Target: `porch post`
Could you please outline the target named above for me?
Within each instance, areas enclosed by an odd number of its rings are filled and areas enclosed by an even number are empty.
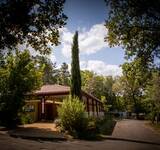
[[[98,116],[98,102],[96,100],[96,106],[97,118]]]
[[[41,118],[42,120],[45,119],[45,97],[43,96],[41,100]]]
[[[89,116],[89,110],[90,112],[89,108],[89,104],[90,106],[88,97],[86,97],[87,99],[87,108],[88,114]]]
[[[94,100],[92,98],[92,111],[94,117]]]

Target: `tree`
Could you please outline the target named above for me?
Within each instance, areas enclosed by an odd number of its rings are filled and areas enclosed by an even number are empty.
[[[24,104],[24,99],[26,94],[35,90],[40,87],[42,79],[42,68],[38,67],[35,61],[31,56],[29,52],[29,51],[26,50],[23,52],[16,51],[16,55],[10,54],[12,55],[7,56],[6,61],[4,66],[0,68],[0,120],[5,126],[9,127],[13,127],[17,124],[19,112],[21,112]]]
[[[82,89],[87,92],[91,94],[100,99],[101,99],[101,96],[103,96],[103,79],[104,81],[103,76],[99,76],[97,75],[93,72],[86,70],[85,71],[81,71],[82,81]]]
[[[148,109],[148,113],[149,111],[151,115],[151,119],[153,123],[155,119],[156,116],[157,118],[157,123],[160,119],[160,97],[159,99],[160,93],[160,74],[159,70],[157,70],[153,72],[152,78],[149,82],[148,86],[147,86],[145,94],[146,94],[146,98]]]
[[[0,53],[0,68],[3,67],[3,66],[5,62],[5,61],[4,57],[2,53]]]
[[[58,29],[62,27],[66,24],[66,20],[67,18],[63,13],[63,7],[65,0],[34,0],[30,1],[24,0],[2,0],[4,1],[0,1],[0,49],[1,51],[7,48],[9,49],[13,49],[18,44],[25,44],[32,47],[36,50],[37,50],[43,54],[47,54],[51,51],[49,46],[50,44],[54,45],[58,45],[59,43],[59,33]]]
[[[112,87],[112,89],[116,97],[117,109],[118,110],[122,111],[127,110],[127,106],[128,104],[126,99],[124,98],[126,98],[125,94],[126,94],[124,89],[123,80],[124,79],[123,76],[119,76],[121,77],[116,77],[115,81]]]
[[[72,52],[72,56],[71,71],[71,93],[72,97],[76,96],[80,98],[81,98],[81,77],[80,73],[79,58],[79,53],[78,38],[78,31],[76,31],[74,37],[73,36]]]
[[[88,119],[85,113],[85,107],[84,103],[77,98],[73,98],[69,96],[65,99],[64,100],[61,107],[58,108],[58,115],[61,121],[60,122],[61,126],[63,130],[67,130],[70,134],[76,137],[80,137],[79,138],[86,132],[88,124]]]
[[[103,102],[109,106],[110,106],[110,110],[112,110],[117,109],[117,105],[115,93],[113,91],[113,85],[115,81],[111,76],[106,76],[98,75],[90,71],[86,70],[85,71],[81,71],[82,81],[82,89],[87,92],[102,100]]]
[[[87,92],[89,93],[93,93],[93,83],[92,85],[93,81],[92,82],[93,78],[95,75],[93,72],[86,70],[82,71],[81,72],[82,85],[82,89]]]
[[[44,68],[43,71],[43,76],[42,81],[43,79],[43,84],[54,84],[58,83],[59,77],[59,71],[56,67],[56,63],[52,63],[52,62],[49,58],[42,56],[36,56],[35,59],[40,66]]]
[[[82,89],[87,92],[91,94],[100,99],[101,99],[102,94],[103,96],[102,92],[103,94],[102,88],[103,90],[103,77],[101,76],[96,75],[95,73],[87,70],[83,71],[81,71],[82,83]]]
[[[68,65],[64,62],[61,66],[61,68],[59,70],[59,84],[64,85],[70,85],[70,74],[68,70]]]
[[[113,111],[114,110],[119,110],[119,107],[115,92],[113,90],[113,86],[115,82],[115,79],[111,76],[106,76],[104,79],[103,88],[103,92],[104,90],[103,94],[106,98],[106,104],[111,108],[109,109]]]
[[[154,56],[156,56],[160,57],[160,0],[110,0],[106,0],[109,12],[109,14],[105,25],[108,31],[107,34],[106,40],[109,42],[110,46],[122,45],[125,50],[127,58],[128,57],[132,56],[141,57],[143,58],[143,63],[145,64],[148,62],[153,62]]]
[[[141,59],[137,59],[132,62],[128,63],[128,62],[123,64],[122,67],[123,72],[123,76],[121,78],[121,82],[123,89],[123,97],[128,101],[127,104],[133,106],[133,111],[137,114],[137,118],[138,116],[141,111],[143,111],[142,102],[142,97],[144,94],[144,90],[146,86],[148,80],[150,76],[150,72],[145,68],[147,67],[142,66],[141,61]]]

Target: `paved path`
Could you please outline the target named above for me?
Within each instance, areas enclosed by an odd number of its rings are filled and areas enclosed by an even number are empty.
[[[147,121],[133,120],[124,120],[117,122],[117,123],[114,130],[112,134],[112,137],[121,138],[130,139],[140,141],[144,141],[155,142],[160,144],[160,134],[158,133],[150,127],[149,126],[148,124],[147,126]]]

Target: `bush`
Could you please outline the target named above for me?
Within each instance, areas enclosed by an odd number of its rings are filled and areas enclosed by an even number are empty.
[[[54,120],[54,125],[55,123],[56,127],[60,127],[61,125],[61,120],[57,118],[57,119]]]
[[[71,98],[71,96],[70,96],[64,100],[61,107],[58,108],[58,112],[59,118],[61,121],[60,125],[66,132],[66,129],[69,133],[70,134],[76,137],[78,137],[80,138],[85,132],[87,128],[88,124],[88,119],[85,113],[85,107],[83,103],[79,99],[75,97],[76,98]]]
[[[89,116],[88,119],[88,123],[87,128],[84,134],[83,133],[83,138],[89,140],[96,140],[98,137],[99,130],[97,125],[97,121],[98,119],[92,116]]]
[[[32,117],[28,114],[24,113],[26,114],[21,114],[20,117],[20,124],[28,124],[33,123],[33,121]]]
[[[97,127],[100,134],[109,135],[111,135],[113,131],[114,127],[116,123],[117,122],[113,119],[112,115],[105,115],[104,118],[100,119],[98,119],[96,125],[97,123]]]

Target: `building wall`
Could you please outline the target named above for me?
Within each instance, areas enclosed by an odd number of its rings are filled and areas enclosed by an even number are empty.
[[[98,101],[84,94],[83,96],[82,94],[82,99],[85,105],[86,113],[87,115],[96,117],[100,117],[104,115],[104,110],[103,112],[102,104]],[[28,110],[27,113],[31,116],[33,121],[35,122],[39,120],[41,120],[41,103],[40,99],[39,101],[33,100],[29,100],[31,101],[26,101],[26,103],[25,107],[29,109]],[[57,108],[60,107],[60,103],[62,100],[60,97],[59,99],[55,98],[57,99],[47,100],[45,101],[46,105],[47,106],[51,105],[54,107],[45,107],[45,109],[49,109],[53,109],[52,112],[54,113],[48,113],[54,117],[50,117],[46,116],[48,111],[46,110],[45,110],[46,114],[45,113],[45,118],[50,118],[50,119],[52,118],[53,120],[57,118],[58,116]],[[58,104],[55,102],[59,102]]]
[[[27,115],[28,113],[31,117],[33,121],[34,122],[38,120],[38,105],[39,101],[27,101],[24,107],[25,111],[26,113],[27,111]]]

